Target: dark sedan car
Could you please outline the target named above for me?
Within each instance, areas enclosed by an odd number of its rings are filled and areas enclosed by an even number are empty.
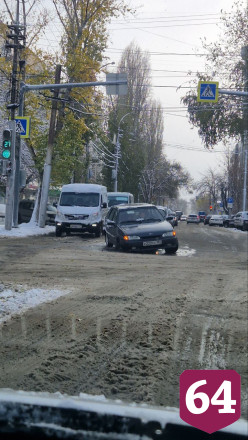
[[[208,225],[207,224],[209,225],[209,221],[212,215],[213,214],[209,215],[206,215],[205,219],[204,220],[204,225]]]
[[[165,249],[166,253],[175,253],[178,249],[178,241],[176,235],[176,233],[169,222],[165,221],[162,215],[154,205],[142,204],[127,205],[122,205],[111,207],[107,215],[105,225],[106,229],[105,238],[107,247],[112,247],[114,244],[117,249],[136,249],[146,251],[161,249]]]
[[[35,204],[35,200],[24,199],[19,202],[18,219],[18,223],[22,223],[29,222],[31,219]],[[48,203],[47,205],[46,216],[46,224],[49,225],[55,225],[55,219],[56,213],[57,211],[55,207]]]

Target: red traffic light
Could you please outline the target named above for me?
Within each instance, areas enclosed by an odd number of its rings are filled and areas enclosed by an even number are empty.
[[[214,208],[212,206],[209,207],[210,211]]]

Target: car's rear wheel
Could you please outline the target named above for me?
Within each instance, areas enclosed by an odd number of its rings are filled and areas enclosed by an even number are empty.
[[[110,248],[113,247],[113,243],[110,242],[107,234],[105,234],[105,241],[106,247]]]

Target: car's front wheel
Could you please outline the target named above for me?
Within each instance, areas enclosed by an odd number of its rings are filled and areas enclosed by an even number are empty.
[[[57,227],[56,225],[56,228],[55,233],[56,237],[61,237],[62,233],[62,231],[61,227]]]
[[[106,247],[110,248],[113,247],[113,243],[110,242],[108,236],[106,232],[105,237],[105,241]]]
[[[166,254],[175,254],[177,252],[178,248],[179,247],[177,247],[173,248],[165,249]]]

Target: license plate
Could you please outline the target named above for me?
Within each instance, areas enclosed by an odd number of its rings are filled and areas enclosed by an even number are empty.
[[[158,245],[162,244],[162,240],[155,240],[153,241],[143,242],[143,246],[151,246]]]
[[[81,225],[71,224],[70,227],[74,229],[82,229],[82,226]]]

